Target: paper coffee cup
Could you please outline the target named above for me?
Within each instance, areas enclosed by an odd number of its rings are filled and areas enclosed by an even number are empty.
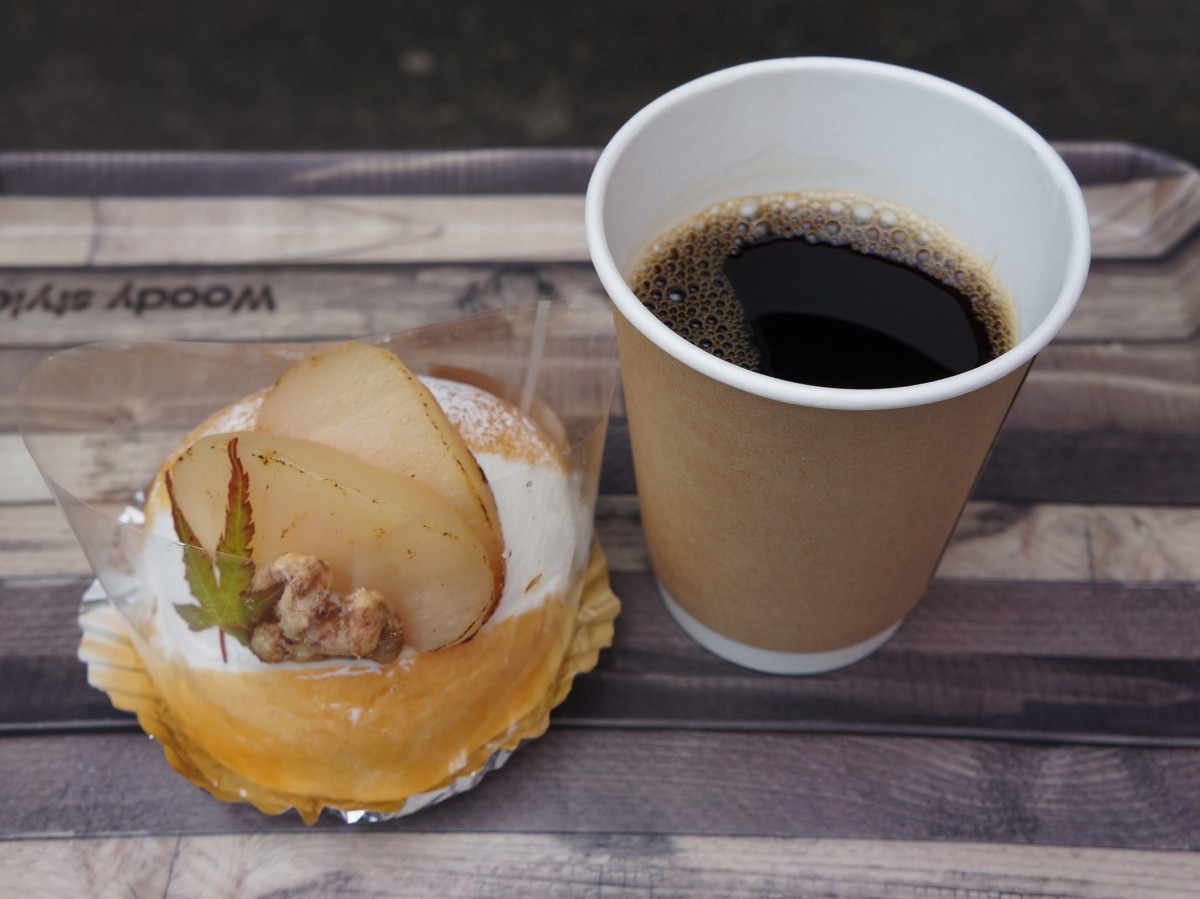
[[[1009,112],[963,88],[926,74],[868,61],[799,57],[752,63],[702,77],[655,100],[623,126],[600,156],[587,193],[585,226],[594,265],[615,306],[619,348],[643,525],[652,564],[668,609],[685,630],[704,647],[740,665],[778,673],[816,673],[852,663],[884,644],[924,593],[1028,367],[1065,321],[1082,291],[1089,260],[1089,227],[1081,192],[1066,166],[1049,145]],[[758,374],[712,356],[666,327],[636,298],[626,281],[637,258],[655,238],[712,204],[741,197],[814,189],[851,190],[907,207],[940,224],[987,262],[1011,293],[1019,342],[1005,354],[962,374],[907,387],[859,390],[809,386]]]

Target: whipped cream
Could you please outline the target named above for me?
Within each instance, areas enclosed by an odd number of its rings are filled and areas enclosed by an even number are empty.
[[[566,595],[579,550],[581,528],[586,528],[588,520],[575,479],[551,453],[532,422],[509,407],[500,412],[524,433],[524,452],[494,452],[496,416],[483,413],[497,408],[491,395],[471,385],[431,378],[422,378],[472,450],[491,487],[499,514],[505,549],[506,571],[502,595],[496,610],[482,628],[482,632],[509,618],[542,606],[548,597]],[[227,661],[223,658],[217,628],[193,632],[172,606],[196,602],[188,589],[182,556],[169,507],[156,512],[149,524],[149,537],[142,560],[142,579],[154,596],[154,639],[161,653],[183,656],[190,666],[239,670],[303,668],[328,676],[380,668],[372,661],[337,659],[299,664],[287,662],[267,665],[236,640],[225,638]],[[253,428],[262,395],[249,398],[212,422],[208,434]],[[416,652],[407,647],[395,664],[404,665]]]

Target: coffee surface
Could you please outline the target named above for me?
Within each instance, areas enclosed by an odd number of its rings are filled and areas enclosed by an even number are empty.
[[[967,371],[1007,351],[1015,342],[1015,323],[1007,293],[988,267],[937,223],[901,206],[853,192],[816,191],[736,199],[717,205],[661,236],[638,260],[629,282],[634,293],[664,324],[703,350],[747,369],[801,383],[843,388],[885,388],[927,382]]]

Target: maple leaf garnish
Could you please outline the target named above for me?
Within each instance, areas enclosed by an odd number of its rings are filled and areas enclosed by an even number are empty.
[[[177,501],[170,471],[166,474],[165,483],[171,506],[175,531],[182,545],[186,580],[198,605],[174,604],[175,609],[193,631],[200,631],[214,626],[219,628],[223,660],[228,660],[223,636],[228,633],[244,645],[248,645],[255,626],[262,621],[283,592],[284,584],[257,591],[251,589],[256,566],[250,557],[254,528],[249,495],[249,478],[237,454],[237,438],[231,438],[227,446],[231,469],[225,514],[224,530],[217,543],[215,564],[212,554],[203,549]]]

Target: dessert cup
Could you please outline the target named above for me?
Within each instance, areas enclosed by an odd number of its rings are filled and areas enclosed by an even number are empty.
[[[135,712],[143,729],[160,742],[174,770],[224,801],[246,801],[268,814],[293,808],[310,824],[326,808],[353,822],[405,815],[467,789],[502,763],[519,744],[544,732],[551,709],[565,698],[575,675],[591,669],[610,640],[619,604],[608,586],[607,567],[591,532],[604,436],[617,373],[611,319],[606,309],[544,302],[501,309],[446,323],[363,340],[390,350],[422,379],[464,382],[496,395],[537,423],[554,457],[556,508],[525,502],[505,525],[505,539],[554,516],[560,537],[555,563],[534,592],[533,581],[506,614],[504,604],[472,639],[430,652],[406,652],[390,665],[350,659],[272,666],[188,655],[171,637],[169,600],[174,604],[183,546],[143,520],[144,494],[164,462],[208,416],[270,386],[290,367],[323,347],[319,344],[213,344],[154,342],[92,345],[59,353],[34,368],[19,390],[16,409],[23,439],[74,531],[97,578],[81,608],[81,658],[88,666],[90,683],[108,693],[115,707]],[[491,484],[497,494],[518,495],[538,474],[519,454]]]

